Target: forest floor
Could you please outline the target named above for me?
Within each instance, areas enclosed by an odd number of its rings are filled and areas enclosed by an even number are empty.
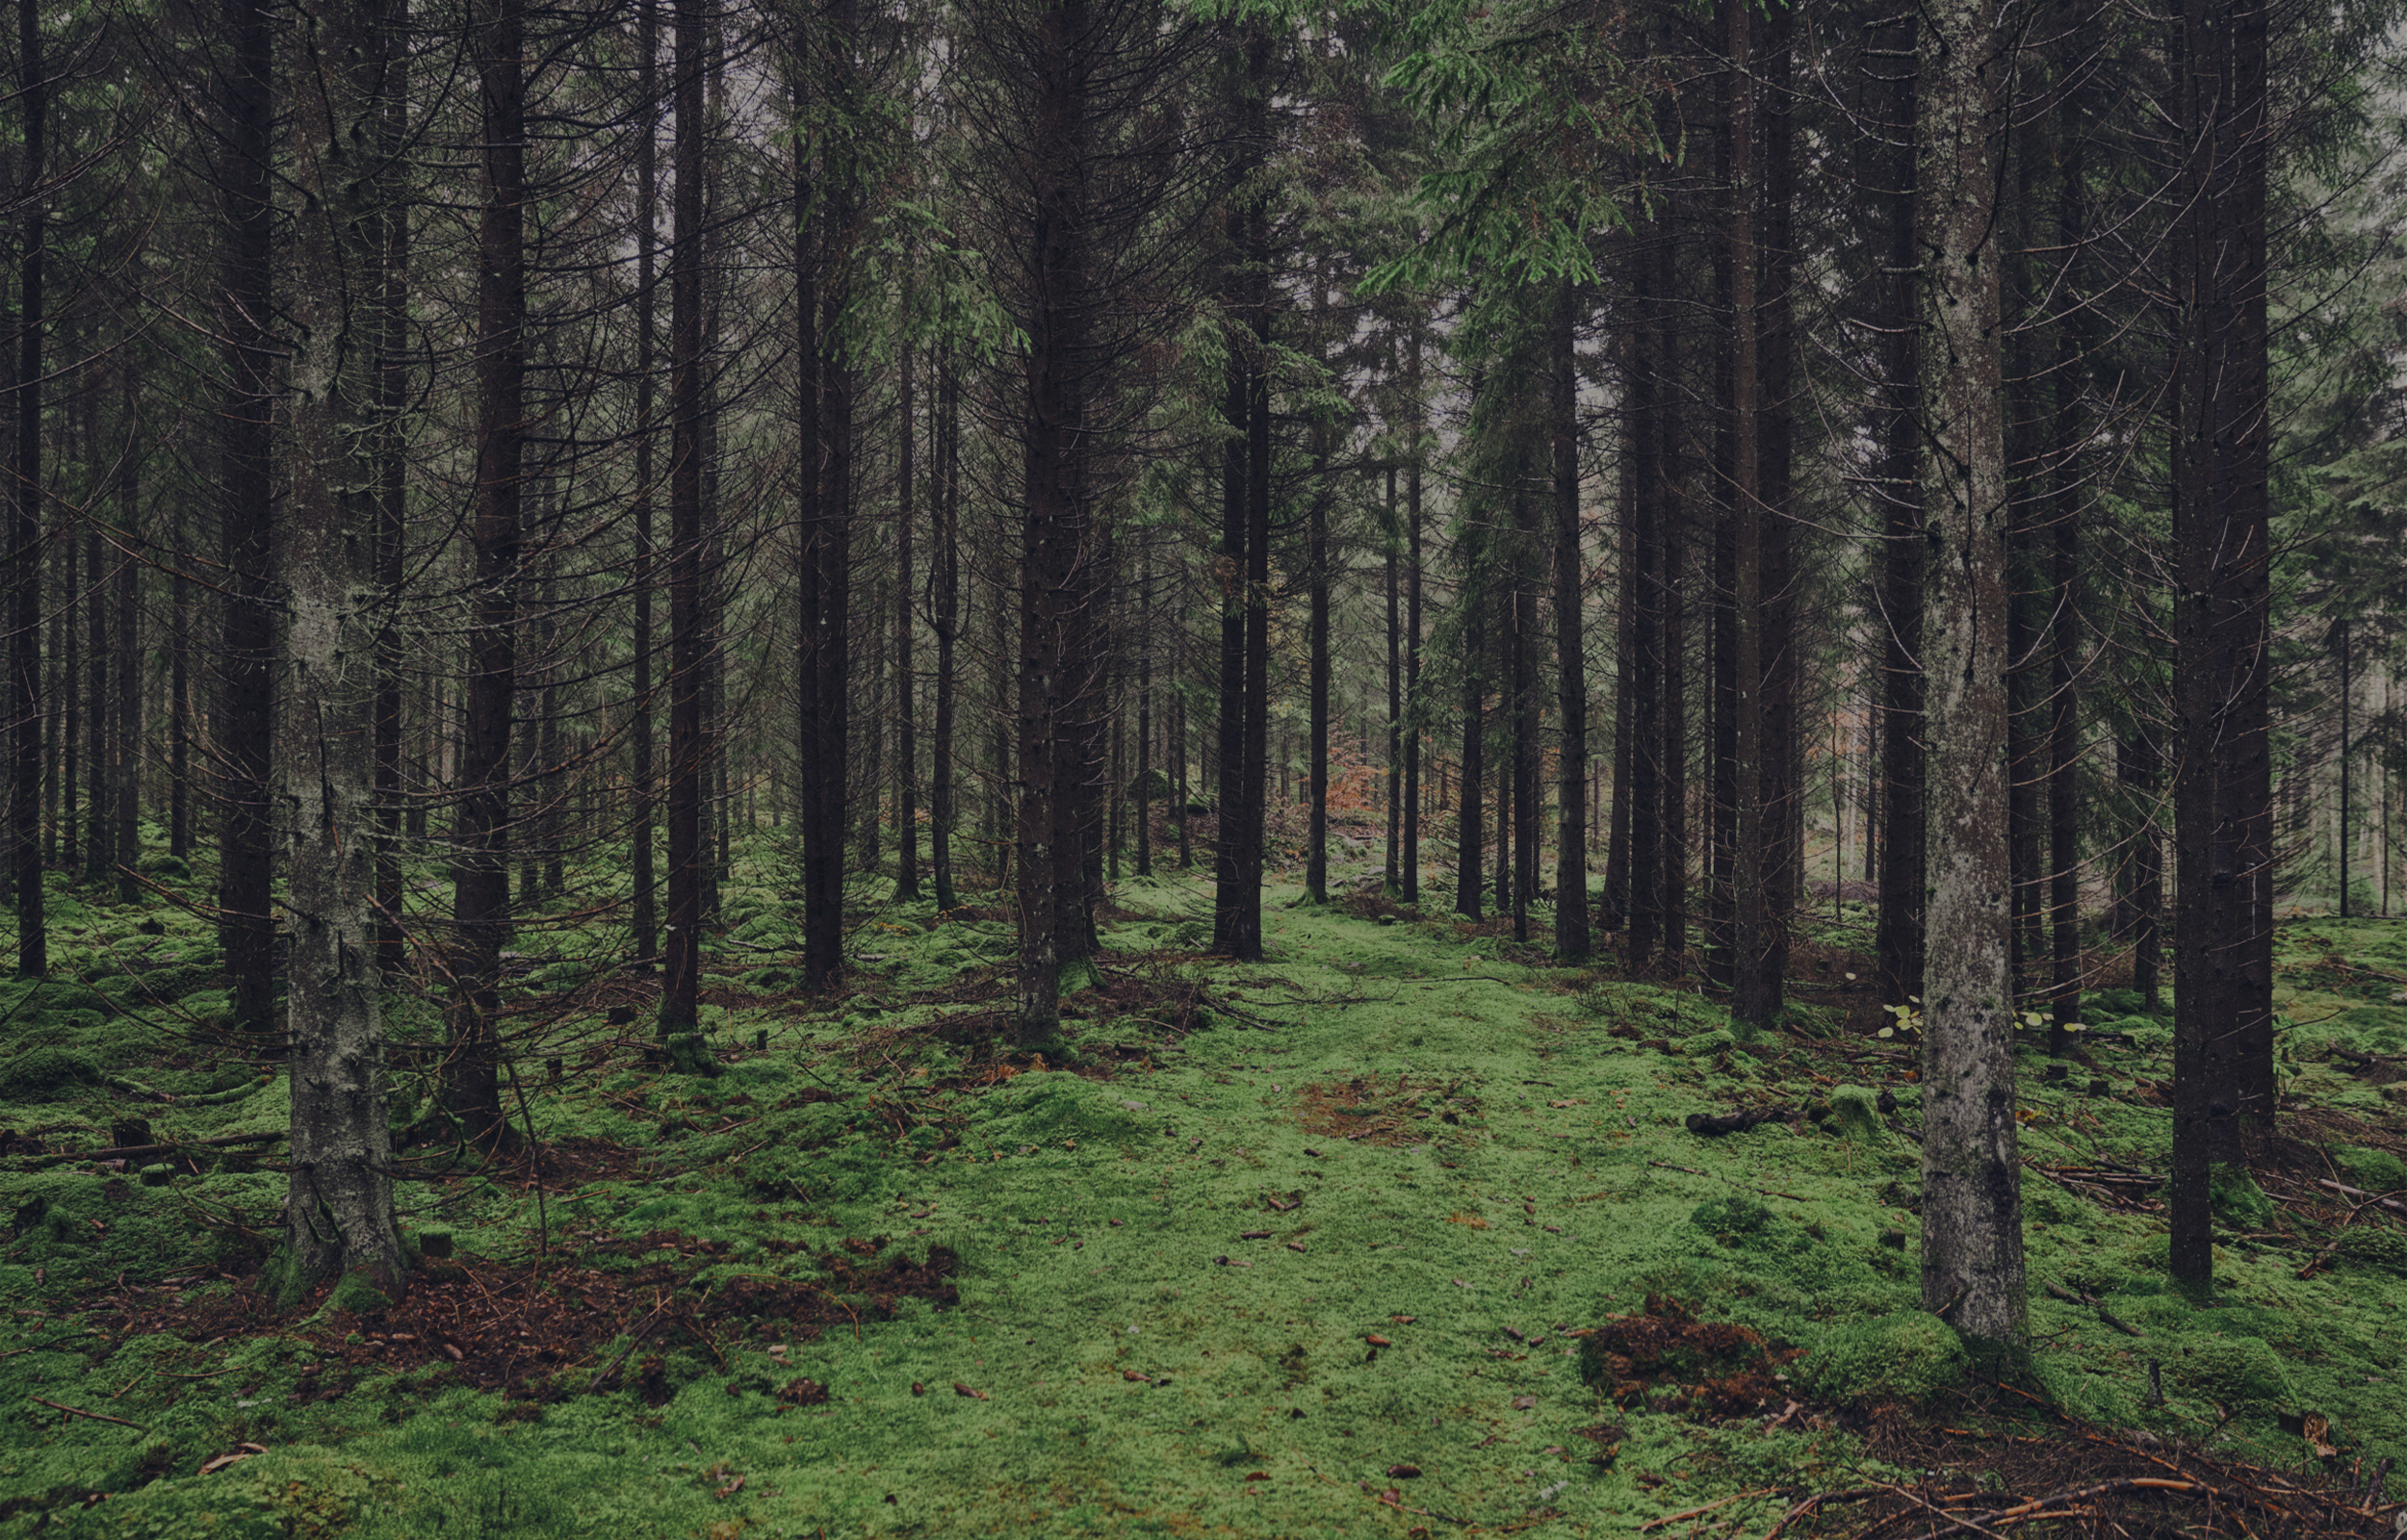
[[[1917,1096],[1905,1043],[1878,1039],[1858,908],[1814,917],[1798,946],[1794,1026],[1747,1042],[1696,990],[1553,965],[1503,927],[1404,914],[1342,872],[1348,899],[1313,909],[1274,893],[1265,964],[1211,962],[1204,873],[1118,885],[1100,986],[1070,999],[1071,1062],[990,1052],[1011,940],[1001,911],[876,903],[866,882],[849,992],[815,1002],[793,993],[793,909],[767,841],[738,863],[706,996],[717,1078],[672,1076],[648,1063],[643,990],[607,966],[611,938],[572,914],[517,941],[516,1151],[481,1168],[438,1144],[409,1150],[403,1227],[427,1252],[402,1307],[356,1310],[345,1292],[283,1312],[254,1287],[278,1215],[285,1093],[272,1065],[229,1059],[214,948],[201,916],[166,901],[118,908],[57,889],[59,982],[0,990],[0,1533],[227,1537],[1579,1534],[1763,1540],[1782,1535],[2393,1535],[2407,1462],[2407,1208],[2373,1200],[2407,1184],[2407,925],[2299,917],[2281,932],[2283,1126],[2223,1188],[2217,1290],[2189,1298],[2163,1281],[2169,1027],[2127,991],[2102,992],[2063,1074],[2032,1044],[2021,1065],[2032,1335],[2027,1352],[1980,1360],[1916,1303]],[[392,998],[400,1119],[426,1097],[441,1025],[426,1002]],[[1762,1120],[1714,1138],[1685,1120],[1748,1109]]]

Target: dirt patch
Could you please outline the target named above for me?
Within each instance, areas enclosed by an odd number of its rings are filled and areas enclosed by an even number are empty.
[[[811,1281],[764,1273],[696,1283],[692,1270],[725,1249],[725,1244],[652,1234],[608,1242],[592,1249],[645,1254],[668,1247],[675,1256],[630,1269],[467,1257],[424,1262],[401,1304],[379,1311],[333,1312],[321,1322],[306,1319],[314,1304],[284,1312],[249,1280],[236,1280],[232,1291],[195,1299],[172,1285],[127,1291],[105,1302],[94,1321],[115,1335],[169,1333],[195,1342],[274,1334],[306,1343],[320,1357],[302,1370],[304,1402],[343,1396],[366,1373],[438,1370],[479,1389],[552,1400],[566,1393],[556,1376],[571,1369],[593,1369],[592,1389],[611,1389],[640,1348],[633,1378],[658,1373],[657,1352],[679,1339],[699,1345],[725,1370],[727,1347],[743,1335],[812,1342],[827,1329],[891,1317],[907,1296],[945,1308],[958,1303],[956,1253],[939,1245],[918,1259],[888,1249],[886,1237],[848,1241],[818,1258],[823,1276]],[[623,1337],[633,1338],[613,1362],[597,1363],[602,1348]]]
[[[1458,1124],[1477,1111],[1474,1100],[1455,1095],[1460,1087],[1430,1077],[1414,1078],[1400,1074],[1391,1081],[1382,1077],[1359,1076],[1348,1081],[1322,1081],[1300,1086],[1294,1118],[1307,1134],[1375,1145],[1403,1146],[1427,1143],[1435,1132],[1428,1123]]]
[[[2222,1536],[2275,1540],[2390,1540],[2395,1517],[2407,1508],[2384,1496],[2382,1469],[2361,1469],[2343,1457],[2326,1458],[2300,1471],[2277,1471],[2136,1436],[2131,1439],[2079,1424],[2050,1429],[2017,1422],[1991,1427],[1932,1425],[1894,1418],[1876,1424],[1867,1441],[1884,1463],[1927,1474],[1914,1484],[1875,1482],[1825,1493],[1799,1493],[1774,1532],[1868,1540],[1906,1540],[1944,1534],[2079,1536],[2083,1540],[2149,1540]]]
[[[1732,1417],[1796,1406],[1781,1371],[1803,1354],[1800,1349],[1772,1344],[1752,1329],[1736,1323],[1696,1321],[1685,1302],[1649,1294],[1642,1316],[1612,1316],[1582,1333],[1581,1374],[1620,1406]]]

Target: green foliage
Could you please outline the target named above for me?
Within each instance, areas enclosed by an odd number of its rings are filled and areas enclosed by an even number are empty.
[[[1818,1396],[1848,1404],[1865,1405],[1893,1400],[1922,1402],[1968,1381],[1972,1369],[1971,1357],[1955,1330],[1932,1315],[1903,1311],[1887,1319],[1852,1322],[1832,1328],[1816,1343],[1799,1369],[1799,1382]]]

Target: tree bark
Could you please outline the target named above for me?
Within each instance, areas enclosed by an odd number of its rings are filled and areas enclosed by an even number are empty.
[[[502,949],[509,927],[510,751],[516,677],[526,354],[525,305],[524,20],[521,0],[484,0],[476,13],[475,48],[481,114],[483,204],[479,214],[477,359],[479,416],[472,538],[476,594],[458,776],[461,794],[455,822],[453,1001],[444,1091],[446,1107],[473,1144],[491,1147],[508,1138],[500,1097],[499,995]]]
[[[1411,447],[1406,465],[1405,543],[1404,699],[1408,715],[1403,737],[1404,764],[1401,817],[1403,826],[1401,904],[1414,908],[1420,901],[1423,704],[1420,687],[1422,630],[1422,475],[1424,454],[1421,385],[1422,321],[1416,311],[1411,323],[1406,372]]]
[[[294,262],[282,292],[293,328],[287,474],[293,515],[282,550],[287,616],[280,660],[288,697],[280,714],[281,822],[289,868],[291,1162],[284,1219],[292,1292],[350,1272],[397,1301],[407,1288],[395,1210],[375,951],[376,846],[375,809],[378,614],[375,440],[384,320],[368,296],[381,295],[380,167],[385,151],[386,28],[383,5],[303,4],[294,12],[291,175],[298,192]]]
[[[1591,950],[1588,888],[1588,699],[1584,620],[1585,568],[1581,535],[1578,399],[1575,343],[1581,309],[1581,292],[1566,279],[1558,288],[1550,331],[1549,389],[1553,603],[1556,635],[1559,814],[1556,860],[1555,954],[1564,962],[1585,962]]]
[[[2187,0],[2176,25],[2177,116],[2188,152],[2182,178],[2174,394],[2175,698],[2180,749],[2174,785],[2177,858],[2176,1014],[2170,1268],[2176,1280],[2201,1287],[2213,1279],[2210,1181],[2214,1162],[2237,1159],[2240,1122],[2270,1126],[2275,1112],[2270,1030],[2270,892],[2273,863],[2268,726],[2268,393],[2265,280],[2265,15],[2262,7],[2234,12],[2198,0]]]
[[[410,380],[408,326],[410,212],[402,150],[408,136],[408,46],[389,15],[378,19],[380,178],[378,218],[382,236],[377,382],[375,424],[378,518],[375,529],[376,580],[383,597],[384,612],[375,637],[377,675],[374,702],[374,780],[377,826],[376,879],[378,972],[397,983],[406,971],[401,841],[402,834],[402,636],[395,622],[405,578],[407,408]]]
[[[960,907],[952,868],[952,834],[956,817],[957,777],[955,765],[957,677],[956,649],[961,625],[957,476],[958,395],[948,349],[940,354],[934,485],[936,542],[932,578],[931,627],[937,644],[930,800],[930,861],[936,905],[941,912]]]
[[[669,263],[671,312],[669,349],[671,438],[667,565],[671,660],[668,682],[670,726],[666,782],[666,942],[659,1031],[664,1040],[696,1033],[706,862],[703,809],[708,765],[706,732],[709,641],[705,625],[704,218],[708,27],[702,0],[676,0],[672,7],[674,45],[672,239]]]
[[[896,880],[893,896],[896,901],[918,901],[919,894],[918,834],[916,709],[913,610],[917,421],[915,383],[916,348],[906,344],[902,350],[899,410],[898,490],[893,661],[894,682]]]
[[[630,876],[632,888],[631,939],[635,966],[649,974],[660,955],[655,839],[656,799],[654,666],[656,429],[653,422],[658,372],[656,271],[659,20],[657,0],[637,0],[639,130],[634,141],[635,201],[634,216],[636,251],[634,423],[634,485],[632,497],[632,637]]]
[[[276,96],[268,8],[259,0],[225,0],[224,28],[232,47],[221,89],[221,165],[216,175],[225,218],[219,322],[226,396],[222,411],[220,477],[221,634],[219,699],[210,725],[220,771],[220,938],[232,983],[231,1001],[236,1031],[263,1042],[272,1034],[272,831],[267,804],[274,720],[270,673],[275,634],[270,591],[276,536],[271,473],[273,362],[270,336],[272,216],[271,117]]]
[[[1919,480],[1928,548],[1926,729],[1931,761],[1931,810],[1926,836],[1930,887],[1923,1059],[1923,1305],[1970,1336],[2020,1339],[2026,1320],[2013,1066],[2013,1000],[2009,955],[2011,871],[2005,837],[2008,783],[2006,670],[2007,476],[2002,401],[1997,184],[2009,53],[1998,35],[1996,0],[1951,0],[1928,11],[1921,45],[1915,227],[1922,257],[1923,419],[1929,447]]]
[[[1915,238],[1918,167],[1913,147],[1918,112],[1918,23],[1910,14],[1899,22],[1883,117],[1898,145],[1885,178],[1891,187],[1878,321],[1886,341],[1883,369],[1887,384],[1879,488],[1883,513],[1878,596],[1882,623],[1878,909],[1875,944],[1883,1003],[1900,1004],[1924,999],[1926,953],[1924,648],[1926,558],[1918,490],[1923,451],[1921,416],[1920,254]]]

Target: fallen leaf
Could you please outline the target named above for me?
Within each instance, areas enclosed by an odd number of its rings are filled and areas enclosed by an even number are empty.
[[[1300,1253],[1305,1252],[1306,1248],[1300,1242],[1290,1242],[1285,1244],[1287,1249]]]
[[[1388,1468],[1386,1473],[1389,1476],[1397,1478],[1416,1478],[1422,1475],[1420,1468],[1411,1464],[1397,1464]]]
[[[245,1442],[238,1445],[236,1450],[216,1457],[204,1463],[199,1469],[197,1474],[206,1475],[249,1458],[253,1455],[268,1452],[267,1446],[251,1442]]]
[[[953,1387],[957,1395],[961,1397],[984,1400],[989,1399],[988,1394],[980,1390],[973,1389],[962,1383],[956,1382]]]
[[[744,1475],[737,1475],[731,1481],[716,1490],[716,1497],[723,1500],[740,1492],[746,1484],[747,1478]]]
[[[1271,1478],[1268,1472],[1256,1472],[1248,1474],[1243,1479],[1248,1482],[1267,1480]]]
[[[1268,1239],[1272,1237],[1272,1232],[1268,1230],[1251,1230],[1249,1231],[1241,1232],[1238,1238],[1242,1240],[1254,1240]]]
[[[1514,1399],[1512,1405],[1514,1409],[1525,1410],[1534,1409],[1538,1401],[1534,1395],[1524,1395]]]
[[[1488,1229],[1490,1223],[1482,1216],[1458,1211],[1450,1217],[1446,1222],[1464,1225],[1476,1229]]]
[[[1379,1334],[1373,1333],[1366,1335],[1366,1341],[1369,1346],[1382,1348],[1394,1346],[1388,1338]]]
[[[1401,1324],[1410,1324],[1414,1322],[1417,1318],[1411,1315],[1391,1315],[1391,1322]]]
[[[1150,1377],[1136,1371],[1124,1369],[1123,1375],[1125,1380],[1132,1382],[1151,1382]]]

